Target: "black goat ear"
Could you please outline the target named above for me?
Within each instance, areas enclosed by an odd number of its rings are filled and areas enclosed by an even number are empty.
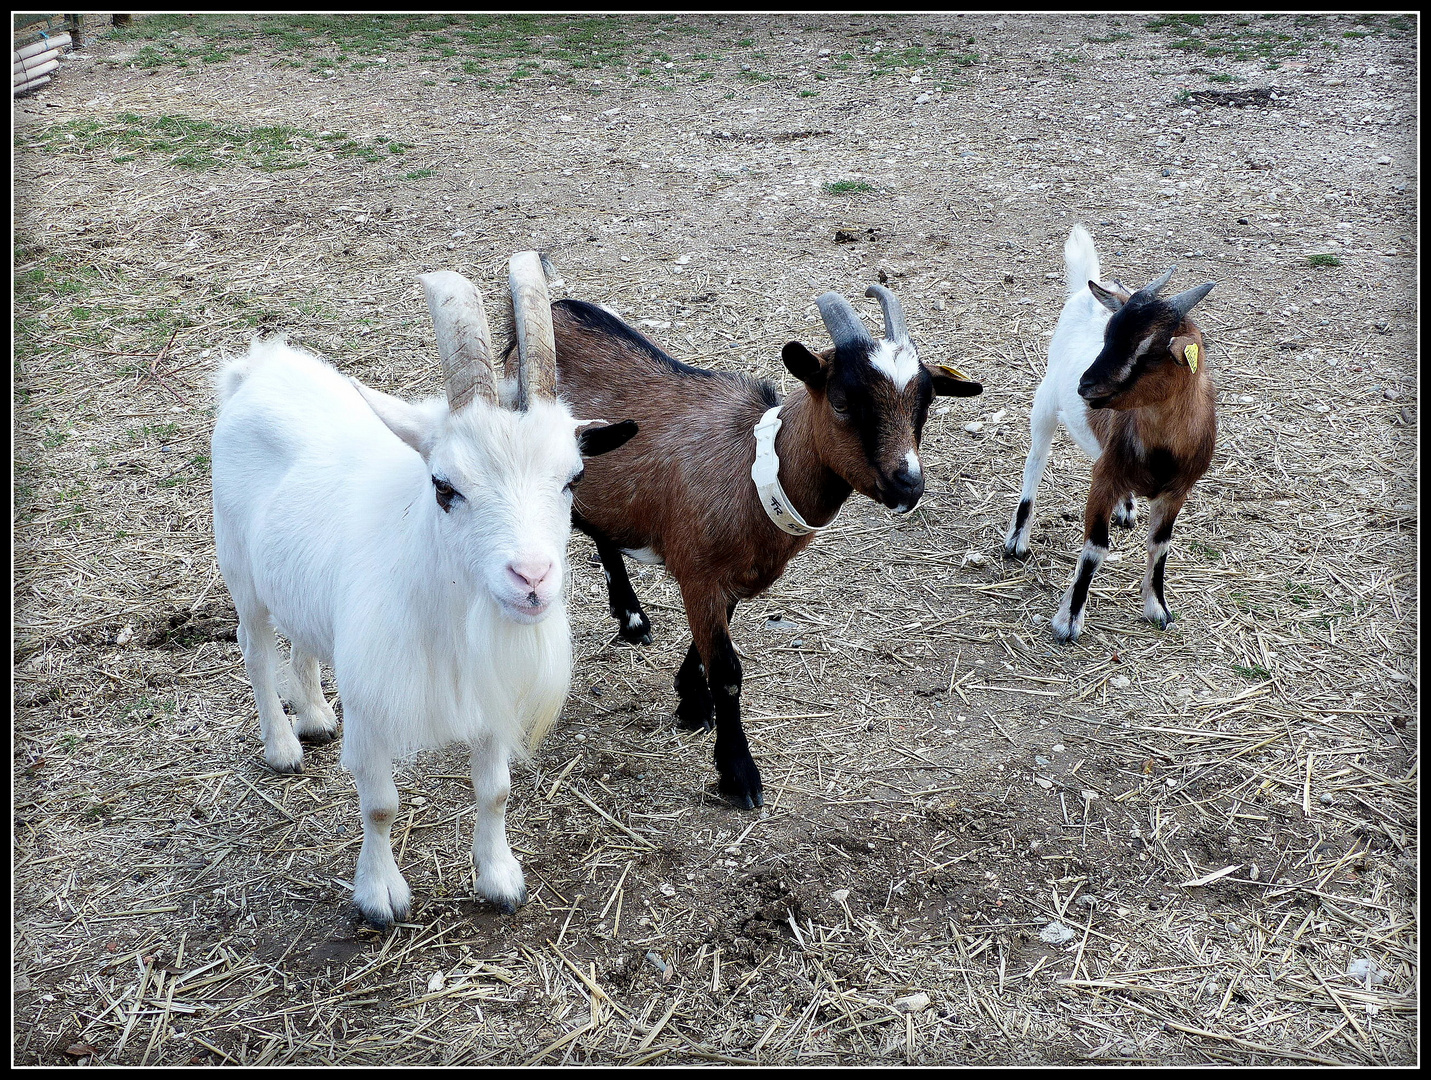
[[[823,390],[828,377],[829,368],[828,361],[814,353],[800,342],[791,341],[782,349],[782,360],[788,371],[812,389]]]
[[[934,391],[937,396],[963,397],[980,395],[983,388],[981,383],[970,379],[957,369],[945,364],[922,365],[932,378]]]
[[[601,426],[589,426],[578,433],[578,446],[580,454],[584,457],[600,456],[622,446],[638,433],[638,426],[635,421],[629,419],[618,423]]]

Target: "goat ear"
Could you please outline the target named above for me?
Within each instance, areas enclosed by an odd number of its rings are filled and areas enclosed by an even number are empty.
[[[1115,291],[1107,289],[1097,282],[1090,279],[1088,286],[1093,296],[1106,308],[1112,312],[1118,312],[1129,298],[1129,294],[1125,293],[1121,295]]]
[[[943,364],[923,364],[924,369],[929,373],[933,382],[934,393],[938,396],[963,397],[979,395],[984,387],[978,382],[971,380],[956,368]]]
[[[812,389],[823,390],[828,377],[829,369],[828,361],[810,350],[800,342],[791,341],[782,349],[782,360],[788,371]]]
[[[1195,373],[1197,369],[1201,350],[1196,338],[1189,336],[1180,336],[1172,339],[1170,346],[1171,353],[1175,361],[1188,367]]]
[[[598,456],[619,448],[637,434],[638,426],[635,421],[629,419],[615,424],[607,424],[603,421],[596,421],[583,425],[579,425],[577,438],[579,452],[584,457]]]
[[[446,404],[440,400],[417,405],[365,386],[355,379],[349,380],[366,403],[383,423],[400,439],[415,450],[426,459],[436,439],[441,415],[447,412]]]

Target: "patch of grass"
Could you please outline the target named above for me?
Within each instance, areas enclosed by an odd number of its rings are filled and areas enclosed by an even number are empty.
[[[429,169],[420,169],[407,173],[402,179],[410,181],[425,179],[435,175],[435,170]]]
[[[25,148],[30,150],[37,142],[47,148],[68,152],[108,153],[124,160],[146,153],[169,153],[172,163],[182,168],[205,170],[241,165],[271,171],[303,167],[308,163],[300,156],[311,136],[284,125],[250,128],[232,124],[219,124],[177,115],[142,116],[126,112],[109,119],[74,119],[31,134]]]
[[[804,98],[818,96],[820,92],[807,89],[799,91],[798,96]]]
[[[1328,253],[1316,253],[1308,256],[1308,262],[1311,267],[1337,267],[1342,265],[1341,260],[1335,255]]]
[[[827,182],[822,189],[829,194],[865,193],[874,191],[874,186],[864,181],[842,180],[841,181]]]
[[[1188,545],[1191,550],[1210,560],[1219,560],[1222,556],[1221,551],[1204,542],[1197,540],[1191,540]]]
[[[1262,681],[1270,680],[1273,674],[1260,664],[1255,664],[1249,667],[1240,665],[1232,665],[1232,670],[1246,678]]]
[[[1167,28],[1202,27],[1205,23],[1205,16],[1198,14],[1172,14],[1161,16],[1145,24],[1147,30],[1160,31]]]

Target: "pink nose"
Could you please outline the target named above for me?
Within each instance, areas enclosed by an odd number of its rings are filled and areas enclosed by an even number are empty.
[[[534,593],[538,590],[551,574],[554,564],[550,559],[545,561],[513,562],[508,564],[507,571],[514,581],[528,591]]]

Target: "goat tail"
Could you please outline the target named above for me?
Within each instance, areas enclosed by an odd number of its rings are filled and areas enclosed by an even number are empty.
[[[252,366],[250,354],[226,363],[215,373],[214,382],[218,405],[221,409],[237,391],[251,371]]]
[[[1074,224],[1064,246],[1064,255],[1067,271],[1067,295],[1072,296],[1086,288],[1089,281],[1100,281],[1102,276],[1100,262],[1092,237],[1081,224]]]
[[[245,380],[260,364],[277,355],[287,348],[286,339],[281,334],[265,339],[253,337],[248,353],[225,363],[213,374],[213,381],[218,405],[221,409],[239,389]]]

